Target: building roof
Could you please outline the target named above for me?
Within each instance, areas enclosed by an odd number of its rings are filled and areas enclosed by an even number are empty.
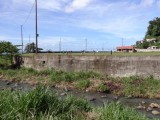
[[[134,49],[134,46],[118,46],[117,49]]]

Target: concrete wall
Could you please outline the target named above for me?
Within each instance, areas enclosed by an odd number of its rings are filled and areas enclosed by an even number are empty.
[[[105,73],[109,75],[116,76],[121,76],[119,77],[125,76],[138,75],[142,75],[147,76],[152,75],[158,78],[160,78],[160,56],[113,56],[87,56],[63,55],[53,55],[49,54],[41,55],[43,54],[39,54],[32,57],[23,57],[23,65],[24,67],[33,68],[39,70],[49,69],[53,68],[58,70],[73,71],[89,70],[93,70],[97,72],[100,72]]]
[[[160,49],[134,49],[138,52],[160,52]]]

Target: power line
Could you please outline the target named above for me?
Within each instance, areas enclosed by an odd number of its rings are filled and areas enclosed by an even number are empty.
[[[34,2],[29,12],[29,13],[24,22],[22,25],[25,25],[28,20],[30,16],[32,11],[35,4],[35,2]]]

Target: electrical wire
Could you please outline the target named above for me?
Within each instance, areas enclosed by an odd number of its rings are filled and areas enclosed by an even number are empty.
[[[29,13],[24,22],[22,25],[23,26],[26,24],[30,16],[32,11],[35,4],[35,2],[34,2],[29,12]]]

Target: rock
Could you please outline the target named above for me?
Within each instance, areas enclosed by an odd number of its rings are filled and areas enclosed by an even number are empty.
[[[128,95],[127,98],[132,98],[132,95]]]
[[[95,98],[91,98],[90,101],[95,101],[97,99]]]
[[[9,81],[9,82],[6,83],[6,85],[9,85],[13,83]]]
[[[50,87],[54,88],[57,86],[53,85]]]
[[[117,100],[118,100],[118,96],[115,96],[114,99]]]
[[[145,109],[145,106],[142,106],[140,103],[138,107],[137,105],[137,109]]]
[[[68,91],[67,87],[64,88],[65,92],[68,92],[69,90]]]
[[[152,108],[160,108],[160,105],[156,103],[151,103],[149,106]]]
[[[150,107],[149,107],[145,110],[148,111],[152,111],[154,109]]]
[[[154,115],[159,115],[160,113],[159,111],[153,110],[152,113]]]
[[[144,104],[147,102],[143,101],[140,103]]]
[[[62,93],[59,95],[63,96],[67,94],[66,93]]]
[[[89,92],[88,88],[87,90],[86,88],[86,92]]]
[[[17,83],[15,83],[14,87],[16,87],[20,84]]]
[[[107,95],[102,95],[101,98],[107,98]]]
[[[19,87],[21,88],[18,88],[18,90],[23,90],[23,87]]]

